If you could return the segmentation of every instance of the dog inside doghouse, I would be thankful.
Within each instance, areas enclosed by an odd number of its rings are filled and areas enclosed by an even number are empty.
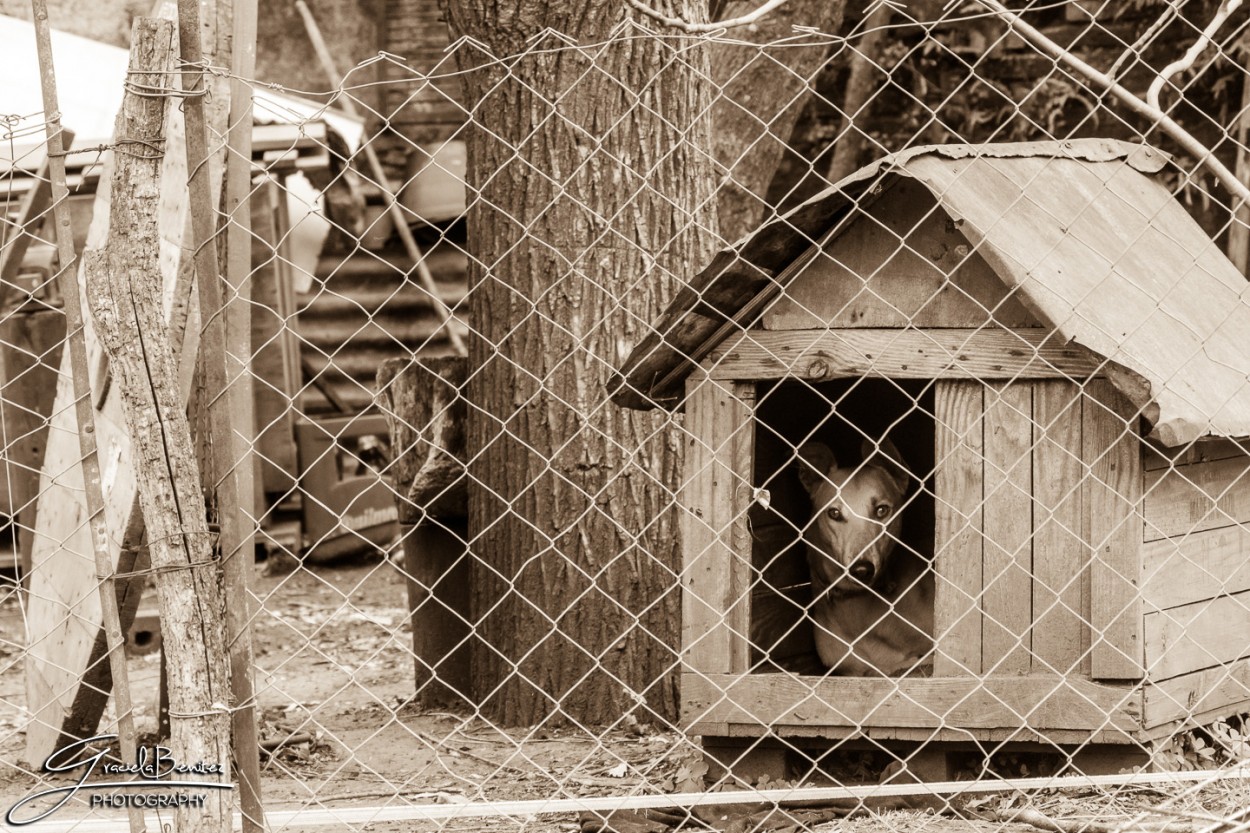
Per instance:
[[[932,383],[925,380],[848,379],[817,383],[786,381],[760,385],[757,394],[754,481],[758,497],[749,514],[752,537],[751,660],[755,671],[844,676],[900,676],[929,674],[932,668],[934,509],[934,428]]]

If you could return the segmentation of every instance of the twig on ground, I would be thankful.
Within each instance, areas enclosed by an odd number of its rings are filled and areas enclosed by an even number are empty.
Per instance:
[[[309,733],[295,733],[261,742],[259,745],[261,749],[270,754],[284,747],[297,745],[305,743],[311,743],[314,739],[313,735]]]
[[[1175,818],[1205,822],[1208,826],[1212,824],[1228,825],[1242,821],[1250,817],[1250,809],[1244,810],[1227,817],[1221,817],[1208,813],[1201,813],[1188,810],[1161,805],[1150,808],[1150,812],[1161,815],[1171,816]]]
[[[464,757],[485,765],[524,776],[531,776],[545,773],[522,769],[518,767],[490,759],[465,750],[456,750],[455,755]],[[437,754],[442,754],[443,746],[435,739],[423,733],[417,733],[419,738],[433,751]],[[446,754],[451,755],[450,749]]]
[[[322,797],[318,800],[328,801],[355,800],[373,798],[397,798],[401,797],[411,799],[434,798],[439,804],[464,803],[468,800],[463,794],[440,790],[436,791],[427,791],[409,792],[402,790],[378,790],[336,794]]]

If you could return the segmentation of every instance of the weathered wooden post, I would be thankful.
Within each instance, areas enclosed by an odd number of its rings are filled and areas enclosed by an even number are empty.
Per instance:
[[[104,250],[84,253],[87,298],[115,373],[133,446],[134,464],[159,603],[169,674],[172,747],[177,760],[220,766],[222,790],[208,790],[203,807],[177,807],[175,829],[191,831],[230,830],[232,816],[229,677],[223,620],[225,610],[220,563],[214,559],[189,423],[179,389],[178,371],[163,309],[158,222],[159,188],[167,98],[161,91],[169,86],[174,28],[167,20],[139,19],[134,34],[134,62],[117,124],[109,241]]]
[[[470,571],[467,550],[467,500],[464,443],[465,401],[460,397],[468,366],[463,356],[386,362],[378,373],[378,398],[388,422],[392,454],[390,477],[398,508],[412,621],[417,703],[429,707],[454,707],[469,704],[469,607]]]

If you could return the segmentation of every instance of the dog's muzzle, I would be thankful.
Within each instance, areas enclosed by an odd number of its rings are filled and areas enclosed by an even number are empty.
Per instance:
[[[848,572],[852,578],[865,585],[869,585],[875,576],[876,572],[875,566],[869,560],[861,559],[856,562],[849,568]]]

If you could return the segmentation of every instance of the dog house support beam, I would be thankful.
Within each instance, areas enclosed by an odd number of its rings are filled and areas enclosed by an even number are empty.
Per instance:
[[[711,379],[726,380],[822,379],[870,377],[913,379],[1010,380],[1051,378],[1080,379],[1095,375],[1105,363],[1080,346],[1060,343],[1045,329],[952,328],[948,329],[868,329],[772,331],[751,329],[716,349],[703,364]]]

